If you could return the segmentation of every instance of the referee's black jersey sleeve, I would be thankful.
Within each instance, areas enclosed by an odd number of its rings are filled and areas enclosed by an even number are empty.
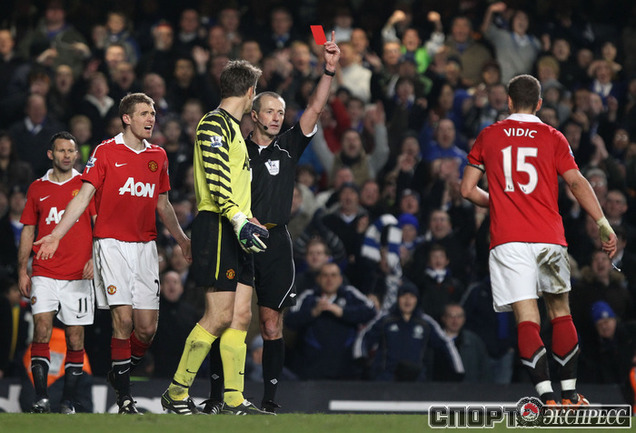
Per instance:
[[[259,146],[251,140],[251,136],[246,140],[252,172],[251,194],[252,198],[252,213],[262,225],[266,223],[280,225],[287,224],[290,217],[297,162],[313,137],[306,137],[302,132],[298,122],[288,130],[276,137],[269,146],[265,148],[259,153]]]

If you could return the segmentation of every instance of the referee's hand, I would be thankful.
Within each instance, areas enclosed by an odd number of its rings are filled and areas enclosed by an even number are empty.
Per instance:
[[[252,220],[255,222],[249,221],[244,214],[239,212],[231,220],[240,245],[243,250],[249,253],[256,253],[264,251],[267,247],[265,244],[260,238],[269,238],[269,231],[264,227],[254,218]]]

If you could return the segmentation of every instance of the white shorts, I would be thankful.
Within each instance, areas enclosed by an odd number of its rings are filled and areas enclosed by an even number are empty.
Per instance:
[[[58,319],[67,326],[89,325],[93,324],[95,307],[94,292],[91,280],[59,280],[42,276],[34,276],[31,280],[32,284],[31,297],[31,309],[33,314],[37,314],[51,312],[57,312]]]
[[[537,299],[542,292],[557,294],[567,292],[571,290],[569,258],[566,247],[554,244],[513,242],[496,246],[490,251],[489,264],[493,298],[493,305],[495,312],[512,311],[511,303],[528,299]]]
[[[157,248],[154,241],[146,242],[125,242],[109,238],[104,239],[95,239],[93,243],[93,253],[95,288],[98,308],[107,309],[113,306],[124,305],[132,305],[133,309],[143,309],[158,310],[160,285]]]

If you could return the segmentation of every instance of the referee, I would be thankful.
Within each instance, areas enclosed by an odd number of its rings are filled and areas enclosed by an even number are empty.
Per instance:
[[[265,251],[253,255],[255,286],[258,299],[260,331],[264,341],[263,352],[263,370],[264,390],[262,410],[274,413],[279,406],[275,402],[276,389],[284,365],[283,312],[285,308],[295,304],[295,270],[293,260],[292,241],[287,228],[290,217],[297,162],[317,130],[316,124],[329,96],[332,82],[340,56],[340,51],[335,42],[335,32],[331,32],[331,40],[324,44],[324,72],[309,100],[308,105],[297,123],[281,134],[286,105],[282,97],[275,92],[262,92],[254,98],[251,115],[256,128],[246,139],[252,173],[251,193],[252,197],[252,212],[255,218],[269,229],[269,238],[261,240],[268,246]],[[217,401],[219,396],[215,394],[220,387],[214,385],[215,371],[219,370],[211,353],[212,388],[210,401]]]

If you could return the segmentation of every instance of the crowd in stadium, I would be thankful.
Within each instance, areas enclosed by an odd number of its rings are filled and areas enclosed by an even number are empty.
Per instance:
[[[158,119],[151,142],[162,146],[168,154],[172,205],[186,234],[196,211],[192,164],[195,127],[204,114],[219,105],[219,76],[228,59],[245,59],[264,70],[256,90],[281,93],[286,102],[285,125],[296,123],[325,65],[308,26],[322,23],[328,36],[333,28],[341,54],[330,99],[298,168],[289,230],[294,240],[297,302],[285,316],[287,348],[285,379],[402,380],[506,383],[528,380],[515,359],[516,335],[513,314],[493,312],[488,272],[489,214],[462,198],[459,188],[469,149],[482,129],[508,116],[506,84],[516,74],[532,74],[542,82],[543,105],[537,116],[565,134],[580,169],[590,182],[620,242],[613,263],[600,249],[597,225],[586,214],[563,183],[559,195],[572,269],[571,307],[580,340],[579,382],[621,384],[627,400],[634,399],[628,376],[636,364],[636,126],[636,4],[629,1],[600,2],[576,0],[558,2],[416,1],[301,1],[290,4],[273,0],[224,2],[150,0],[133,2],[21,1],[0,19],[0,291],[0,377],[18,377],[27,340],[28,304],[17,295],[17,251],[27,187],[51,166],[46,154],[52,134],[66,129],[77,138],[81,155],[76,169],[81,172],[95,146],[121,132],[118,103],[128,92],[144,92],[154,100]],[[189,265],[166,229],[159,228],[161,295],[158,331],[142,374],[168,379],[175,372],[187,334],[203,313],[203,296],[189,277]],[[86,350],[94,375],[105,376],[109,366],[110,315],[98,310],[94,325],[86,329]],[[304,303],[326,294],[356,308],[345,318],[313,310]],[[421,312],[427,314],[396,335],[390,321]],[[249,341],[252,378],[258,377],[260,340]],[[240,125],[245,135],[255,127],[247,114]]]

